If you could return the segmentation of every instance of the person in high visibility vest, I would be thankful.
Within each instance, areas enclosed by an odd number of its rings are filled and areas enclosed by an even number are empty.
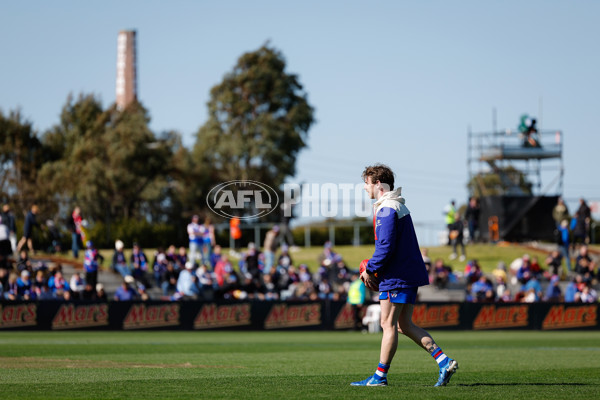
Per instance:
[[[352,281],[350,285],[348,290],[347,303],[352,306],[354,326],[354,330],[362,330],[362,317],[361,319],[363,305],[365,301],[366,295],[366,288],[364,283],[360,278],[359,280],[359,275],[355,273],[352,276]]]

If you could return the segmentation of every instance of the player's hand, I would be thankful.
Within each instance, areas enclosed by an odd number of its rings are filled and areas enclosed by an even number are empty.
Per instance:
[[[360,275],[361,279],[364,283],[367,288],[373,291],[378,291],[379,285],[379,283],[376,278],[368,274],[366,270]]]

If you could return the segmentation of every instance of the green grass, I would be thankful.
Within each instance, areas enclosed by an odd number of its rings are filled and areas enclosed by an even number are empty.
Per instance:
[[[427,353],[402,336],[389,376],[390,386],[382,388],[352,387],[348,383],[371,375],[377,365],[380,336],[349,332],[201,332],[158,331],[154,332],[1,332],[0,337],[0,397],[15,399],[270,399],[391,399],[587,399],[600,398],[600,349],[597,332],[583,331],[541,332],[535,331],[431,332],[448,355],[459,360],[460,368],[448,387],[433,388],[437,375],[437,366]]]

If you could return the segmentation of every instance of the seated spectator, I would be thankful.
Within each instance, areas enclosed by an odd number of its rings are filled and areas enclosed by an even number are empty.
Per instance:
[[[162,287],[163,278],[167,270],[168,261],[166,255],[162,253],[157,253],[153,267],[153,271],[155,282],[157,287]]]
[[[520,266],[516,272],[517,281],[523,285],[525,284],[532,278],[533,274],[531,270],[531,264],[529,255],[525,254],[522,258],[522,261]]]
[[[65,291],[69,291],[69,284],[64,278],[61,270],[56,270],[52,276],[48,279],[48,285],[53,294],[57,297],[62,297]]]
[[[530,265],[530,269],[531,273],[539,279],[543,274],[543,270],[539,264],[538,257],[534,256],[531,259]]]
[[[332,247],[332,243],[330,241],[326,241],[324,245],[323,251],[318,257],[318,259],[319,265],[323,265],[323,264],[325,260],[329,260],[330,265],[333,261],[336,254]]]
[[[590,256],[588,252],[588,248],[586,245],[582,245],[579,250],[579,254],[576,259],[575,264],[575,272],[583,276],[584,280],[588,280],[591,281],[594,276],[595,270],[595,263]]]
[[[312,278],[310,273],[308,270],[308,266],[305,264],[300,264],[299,269],[298,275],[300,282],[311,282],[312,284]]]
[[[485,275],[481,275],[478,280],[471,285],[471,293],[473,302],[489,302],[494,301],[495,297],[492,284],[488,278]]]
[[[150,287],[148,280],[146,276],[149,268],[148,263],[148,258],[138,244],[134,242],[133,247],[132,254],[130,258],[131,268],[131,276],[137,281],[143,284],[147,287]]]
[[[126,276],[131,275],[130,269],[127,263],[126,257],[124,253],[124,243],[120,240],[115,240],[115,250],[112,258],[111,269],[116,272],[120,274],[123,278]]]
[[[84,289],[81,293],[81,299],[84,300],[96,300],[96,291],[94,287],[91,284],[86,282]],[[96,285],[101,285],[100,283]]]
[[[130,301],[137,300],[138,296],[136,290],[131,287],[130,284],[134,284],[135,282],[132,276],[127,276],[123,281],[120,287],[116,291],[114,297],[114,301]]]
[[[177,257],[176,258],[176,262],[175,266],[176,270],[180,271],[184,269],[185,269],[185,265],[188,260],[187,253],[187,249],[183,246],[181,246],[178,251]]]
[[[509,288],[506,288],[502,294],[502,295],[498,297],[498,302],[511,302],[513,301],[512,296],[512,294]]]
[[[598,300],[598,295],[596,291],[592,287],[590,282],[587,282],[580,293],[579,294],[579,301],[583,303],[596,303]]]
[[[95,300],[99,301],[103,301],[106,302],[107,300],[107,295],[104,289],[104,287],[102,283],[98,283],[96,286],[96,296]]]
[[[465,267],[464,276],[467,282],[472,283],[473,283],[479,280],[482,275],[482,273],[481,268],[476,259],[473,259],[468,262]]]
[[[76,272],[72,275],[72,276],[69,283],[70,289],[72,293],[72,298],[76,300],[81,298],[82,292],[84,291],[86,284],[85,280],[81,277],[80,273]]]
[[[445,265],[441,258],[437,258],[434,262],[431,268],[431,275],[430,279],[431,283],[435,285],[436,288],[441,289],[446,288],[449,281],[449,276],[452,270],[450,266]]]
[[[30,272],[27,270],[23,270],[20,277],[17,278],[18,295],[18,299],[27,300],[31,300],[33,296],[32,282],[30,278]]]
[[[19,253],[19,258],[17,262],[17,270],[19,274],[24,270],[29,270],[31,273],[33,270],[33,266],[28,256],[28,252],[26,250],[22,249]]]
[[[174,262],[169,261],[164,272],[162,273],[161,280],[161,287],[163,295],[167,296],[172,294],[176,291],[179,272],[174,268]]]
[[[562,274],[562,261],[563,257],[559,250],[553,250],[547,257],[545,261],[548,267],[548,270],[546,274],[546,278],[556,276],[560,277]]]
[[[507,283],[506,265],[501,261],[496,268],[492,271],[492,275],[493,275],[495,279],[496,291],[496,296],[499,300],[505,296],[505,293],[508,288]],[[509,295],[510,297],[510,290]]]
[[[559,285],[560,281],[558,275],[553,275],[550,280],[550,284],[547,286],[543,301],[548,302],[560,302],[562,299],[562,291]]]
[[[263,293],[265,301],[266,300],[278,300],[279,298],[279,294],[276,286],[272,279],[272,275],[266,274],[263,277],[263,285],[264,289]]]
[[[213,271],[216,266],[216,265],[220,260],[222,256],[222,249],[220,245],[216,244],[212,250],[212,252],[210,255],[210,269]]]
[[[176,252],[176,248],[174,245],[170,245],[166,251],[165,254],[165,256],[168,262],[176,263],[177,254]]]
[[[521,292],[525,293],[525,302],[536,302],[540,301],[542,294],[542,289],[541,285],[539,281],[535,275],[531,275],[531,276],[521,288]]]
[[[567,286],[565,290],[564,301],[567,302],[574,302],[579,299],[580,287],[582,288],[584,283],[583,284],[583,279],[581,275],[576,275],[572,280]]]
[[[5,300],[19,300],[19,291],[17,281],[19,277],[15,272],[11,272],[8,277],[7,285],[4,289],[3,293]]]
[[[193,261],[187,261],[185,267],[185,269],[180,272],[177,283],[177,292],[181,298],[197,299],[200,293],[200,289],[197,283],[197,279],[195,275],[194,266]]]

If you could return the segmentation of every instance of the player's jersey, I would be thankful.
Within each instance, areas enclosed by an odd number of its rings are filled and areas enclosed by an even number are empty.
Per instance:
[[[374,224],[375,234],[375,251],[367,266],[368,271],[378,274],[380,291],[387,291],[402,288],[423,286],[429,283],[427,271],[421,255],[410,212],[404,204],[404,200],[401,196],[401,187],[393,191],[387,192],[374,204],[375,212]]]

